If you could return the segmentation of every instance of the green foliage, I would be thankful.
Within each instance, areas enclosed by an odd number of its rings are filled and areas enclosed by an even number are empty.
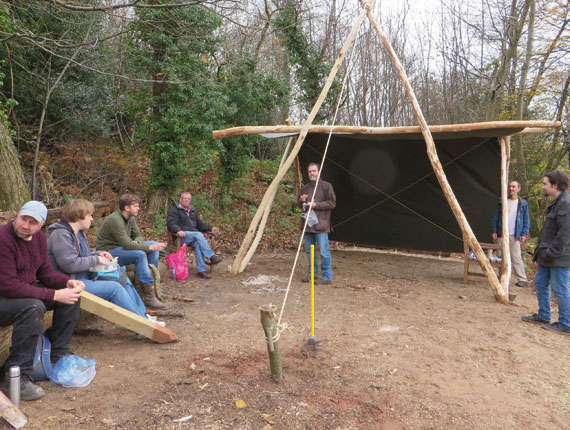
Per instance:
[[[12,25],[9,18],[9,12],[8,8],[4,6],[0,6],[0,32],[5,33],[9,33],[12,29]],[[17,102],[13,99],[9,98],[0,99],[0,121],[5,124],[7,124],[7,111],[12,107],[17,106]],[[3,55],[0,59],[0,88],[4,87],[4,79],[6,78],[6,74],[4,70],[8,63],[6,57]]]
[[[265,74],[258,70],[256,58],[246,55],[231,66],[225,87],[230,113],[226,119],[226,123],[233,125],[246,124],[250,125],[265,124],[270,121],[272,111],[278,106],[283,106],[287,101],[290,90],[284,82],[272,74]],[[246,171],[248,165],[247,161],[252,154],[260,137],[255,136],[243,135],[220,140],[221,181],[226,191],[232,182]]]
[[[303,32],[300,15],[293,0],[289,0],[284,8],[280,10],[273,22],[280,40],[287,50],[289,54],[290,63],[294,66],[296,76],[301,92],[297,100],[304,105],[308,112],[316,102],[321,91],[331,70],[332,66],[322,59],[316,47],[309,44]],[[316,122],[321,122],[327,105],[332,105],[339,95],[340,87],[338,74],[324,102],[323,107],[315,119]]]
[[[137,138],[145,141],[152,161],[152,186],[169,190],[175,188],[181,176],[199,177],[213,162],[211,154],[212,150],[211,130],[220,123],[227,109],[226,97],[219,82],[213,78],[214,72],[211,66],[214,55],[221,41],[213,34],[220,24],[220,17],[200,6],[138,10],[139,16],[129,27],[130,35],[129,53],[131,73],[142,79],[156,80],[149,87],[141,85],[133,89],[129,96],[127,112],[132,122],[137,125]]]
[[[152,186],[169,190],[177,186],[182,176],[194,183],[207,168],[212,167],[217,155],[221,164],[221,183],[227,191],[232,181],[245,171],[246,161],[252,153],[257,141],[255,137],[245,136],[213,142],[211,130],[231,125],[265,123],[276,105],[286,103],[288,88],[272,75],[265,75],[257,70],[257,62],[251,57],[242,58],[226,66],[216,65],[221,42],[215,32],[221,24],[220,17],[200,5],[182,8],[139,10],[139,19],[130,26],[131,37],[130,54],[132,71],[142,78],[163,80],[151,84],[151,88],[137,87],[131,94],[127,109],[131,120],[139,125],[137,138],[146,141],[152,164]]]
[[[110,96],[109,79],[82,68],[79,64],[87,64],[91,67],[100,67],[108,59],[103,54],[105,43],[99,43],[82,45],[84,41],[96,40],[103,32],[104,18],[103,14],[88,14],[69,11],[49,2],[19,2],[0,8],[0,31],[5,34],[26,33],[33,37],[9,37],[0,47],[0,58],[9,59],[13,72],[13,88],[10,81],[6,81],[7,92],[13,94],[18,103],[13,114],[25,136],[18,136],[33,141],[48,89],[54,86],[59,75],[74,54],[74,60],[51,95],[44,124],[44,135],[48,137],[57,135],[92,136],[103,136],[110,133]]]
[[[163,234],[166,228],[166,218],[165,214],[161,211],[156,211],[154,215],[154,225],[152,231],[152,235],[154,236],[158,236]]]

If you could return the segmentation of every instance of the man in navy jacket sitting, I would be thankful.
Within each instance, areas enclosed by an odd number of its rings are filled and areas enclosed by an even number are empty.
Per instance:
[[[211,232],[214,234],[220,233],[218,227],[212,227],[201,220],[194,206],[191,205],[192,195],[190,192],[183,192],[180,197],[180,202],[170,209],[167,216],[167,228],[170,233],[181,238],[183,243],[193,246],[196,258],[197,276],[204,279],[208,279],[212,276],[206,270],[205,259],[209,259],[210,264],[217,264],[222,261],[222,257],[215,255],[204,236],[203,232]]]

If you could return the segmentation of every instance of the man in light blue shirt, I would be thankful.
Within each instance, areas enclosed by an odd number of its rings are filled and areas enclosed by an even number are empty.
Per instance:
[[[526,200],[519,198],[518,194],[521,188],[520,184],[516,181],[511,181],[508,185],[508,223],[509,243],[511,259],[514,274],[516,278],[515,286],[524,287],[527,285],[527,278],[523,261],[520,244],[525,242],[529,236],[530,222],[528,204]],[[493,240],[502,240],[502,205],[499,201],[492,220]]]

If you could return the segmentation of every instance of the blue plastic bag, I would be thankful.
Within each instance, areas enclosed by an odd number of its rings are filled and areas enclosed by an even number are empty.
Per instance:
[[[50,378],[52,382],[59,384],[65,387],[84,387],[90,384],[94,378],[96,373],[96,360],[83,358],[75,355],[61,357],[53,368]]]

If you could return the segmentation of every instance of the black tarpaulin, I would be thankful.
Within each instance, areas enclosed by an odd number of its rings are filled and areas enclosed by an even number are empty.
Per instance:
[[[322,179],[332,183],[337,197],[337,207],[332,213],[333,229],[329,239],[361,245],[407,249],[443,251],[463,251],[462,233],[446,200],[427,156],[425,142],[421,134],[366,135],[358,134],[333,134],[322,170]],[[432,133],[438,154],[448,180],[477,239],[484,242],[491,240],[491,219],[500,195],[500,146],[498,137],[513,134],[521,129],[495,129],[453,133]],[[329,134],[309,133],[302,147],[299,156],[305,182],[307,163],[320,162]]]

